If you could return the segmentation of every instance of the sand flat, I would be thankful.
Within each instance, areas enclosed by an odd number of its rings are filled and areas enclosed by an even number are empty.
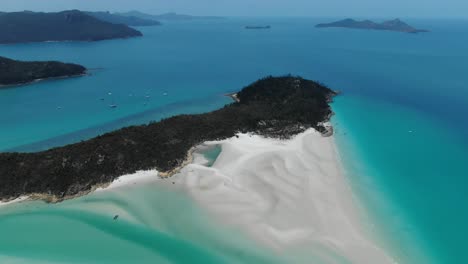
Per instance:
[[[370,237],[360,222],[359,211],[343,172],[335,146],[334,137],[323,137],[315,130],[309,130],[290,140],[267,139],[256,135],[242,134],[220,142],[210,142],[222,145],[222,151],[212,168],[195,163],[186,167],[175,177],[175,181],[184,187],[198,203],[219,218],[226,224],[236,226],[250,234],[253,238],[285,254],[289,251],[300,248],[310,251],[303,256],[305,262],[309,253],[313,259],[319,259],[327,263],[336,263],[340,258],[355,263],[395,263]]]
[[[109,192],[117,194],[133,186],[168,185],[189,195],[199,206],[226,226],[228,230],[236,229],[248,235],[255,241],[290,259],[289,263],[309,263],[313,261],[320,263],[396,263],[370,237],[361,222],[359,211],[339,160],[333,137],[324,137],[314,130],[309,130],[289,140],[267,139],[257,135],[243,134],[222,141],[204,142],[205,145],[220,145],[222,150],[212,167],[206,167],[204,159],[196,159],[172,178],[161,180],[157,171],[141,171],[130,175],[122,176],[106,187],[97,189],[96,193]],[[121,215],[129,221],[135,223],[141,222],[131,214],[114,206],[98,203],[93,206],[88,202],[88,207]],[[7,204],[21,201],[17,200]]]

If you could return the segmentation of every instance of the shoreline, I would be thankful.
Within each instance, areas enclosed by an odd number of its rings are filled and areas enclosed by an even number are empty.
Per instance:
[[[240,133],[231,138],[218,141],[208,141],[191,148],[183,165],[169,172],[162,173],[155,170],[141,171],[131,174],[121,176],[109,183],[94,186],[91,191],[57,200],[56,197],[44,194],[35,194],[0,203],[0,207],[33,200],[43,200],[49,203],[56,203],[94,193],[141,185],[167,179],[187,193],[203,209],[223,223],[236,228],[250,236],[260,244],[285,254],[290,250],[304,254],[304,262],[298,259],[296,263],[307,263],[306,259],[318,256],[328,258],[329,252],[358,263],[395,263],[380,244],[366,223],[362,223],[361,211],[366,209],[356,198],[345,172],[336,144],[334,136],[326,137],[316,130],[310,129],[290,139],[278,139],[266,138],[252,133],[244,134]],[[194,154],[201,145],[220,145],[222,150],[212,167],[205,167],[200,160],[194,159]],[[309,247],[311,252],[302,250]],[[322,252],[322,248],[327,248],[327,252]]]
[[[125,183],[134,184],[139,183],[142,181],[147,182],[149,174],[153,179],[161,180],[168,179],[179,173],[184,168],[194,162],[194,158],[193,154],[201,144],[198,144],[190,149],[187,153],[187,155],[181,165],[169,171],[161,172],[155,169],[149,170],[142,170],[131,174],[127,174],[116,177],[113,181],[94,185],[88,190],[80,192],[74,195],[59,197],[58,196],[44,193],[39,193],[23,194],[22,196],[9,199],[0,200],[0,207],[17,203],[29,201],[42,201],[51,204],[55,204],[89,195],[96,192],[104,191],[120,187],[126,187]]]
[[[200,144],[194,145],[196,146],[191,147],[187,153],[186,157],[180,165],[169,171],[163,172],[159,172],[158,174],[160,178],[165,179],[170,178],[181,171],[182,169],[192,163],[194,159],[193,154],[194,152]]]
[[[182,167],[190,162],[190,148],[206,141],[221,140],[235,136],[239,132],[251,132],[271,138],[289,138],[311,128],[324,131],[323,123],[328,121],[332,112],[329,103],[336,93],[327,87],[316,82],[293,76],[274,77],[270,76],[259,80],[243,88],[238,94],[239,103],[233,103],[207,113],[174,116],[144,125],[126,127],[77,143],[33,153],[18,153],[12,152],[0,153],[0,180],[6,185],[0,193],[3,200],[7,200],[31,193],[46,193],[46,200],[57,201],[92,191],[93,186],[111,181],[119,176],[134,173],[138,171],[156,169],[163,172],[162,176],[167,177],[176,173]],[[294,104],[295,100],[301,100],[302,104]],[[31,178],[31,170],[36,176]]]
[[[62,80],[66,79],[77,78],[81,77],[90,76],[91,74],[88,69],[84,73],[80,74],[63,76],[46,78],[35,79],[31,81],[22,83],[12,84],[8,84],[6,85],[0,84],[0,89],[5,89],[16,88],[33,84],[50,81]]]
[[[159,172],[156,170],[150,170],[146,171],[139,171],[132,174],[124,175],[120,176],[112,181],[112,182],[100,184],[94,186],[88,191],[84,192],[71,196],[59,197],[52,195],[41,193],[26,194],[22,196],[17,198],[13,198],[9,200],[0,200],[0,209],[4,206],[12,205],[18,203],[34,201],[42,201],[49,204],[58,204],[66,201],[75,199],[90,195],[97,192],[101,192],[128,186],[135,184],[145,183],[149,181],[165,179],[159,176]]]
[[[235,102],[240,103],[240,99],[238,97],[238,92],[234,92],[236,93],[229,93],[224,95],[230,98]]]

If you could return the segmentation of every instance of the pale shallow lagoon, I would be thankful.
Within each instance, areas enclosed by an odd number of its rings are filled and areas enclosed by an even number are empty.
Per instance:
[[[3,207],[0,211],[0,259],[2,263],[75,263],[143,263],[283,263],[280,256],[275,256],[234,229],[227,228],[200,210],[189,197],[172,185],[169,179],[143,185],[129,186],[92,194],[88,196],[54,205],[49,205],[39,201],[22,203]],[[120,216],[114,221],[115,214]]]

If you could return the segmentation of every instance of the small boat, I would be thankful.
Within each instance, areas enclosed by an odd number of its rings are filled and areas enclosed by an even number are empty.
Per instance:
[[[245,29],[271,29],[271,26],[269,25],[265,26],[246,26]]]
[[[119,217],[119,215],[115,215],[113,219],[113,220],[117,220]]]
[[[110,108],[117,108],[117,105],[113,104],[109,105]]]
[[[166,91],[164,94],[163,92],[163,96],[167,96],[168,94]]]

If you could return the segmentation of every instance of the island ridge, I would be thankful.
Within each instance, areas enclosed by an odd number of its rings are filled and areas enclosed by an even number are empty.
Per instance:
[[[85,13],[77,10],[73,10],[54,13],[30,12],[30,11],[7,13],[0,14],[0,44],[8,44],[34,42],[59,41],[97,41],[110,39],[136,37],[142,36],[142,33],[137,30],[122,24],[114,24],[100,20]]]
[[[428,30],[421,29],[417,29],[398,19],[391,20],[381,23],[377,23],[370,20],[358,21],[351,19],[346,19],[335,22],[315,25],[318,28],[336,27],[347,28],[375,30],[395,31],[399,32],[410,33],[419,33],[428,32]]]

